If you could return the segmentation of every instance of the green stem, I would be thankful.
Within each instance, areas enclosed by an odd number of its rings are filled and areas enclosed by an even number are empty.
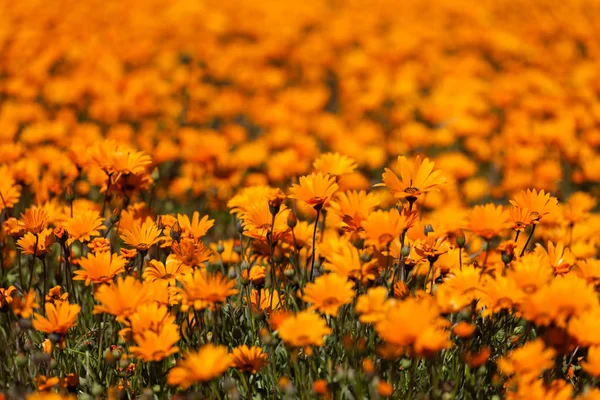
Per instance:
[[[529,236],[520,254],[520,256],[521,258],[524,254],[533,236],[535,231],[536,225],[533,225]]]
[[[316,248],[316,238],[317,226],[319,221],[321,208],[320,207],[316,208],[317,213],[313,231],[312,252],[311,266],[309,280],[311,281],[313,280],[313,276],[315,260],[316,252],[315,254]]]

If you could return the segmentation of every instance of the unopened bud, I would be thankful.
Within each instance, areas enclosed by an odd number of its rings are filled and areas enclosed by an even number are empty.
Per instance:
[[[182,233],[182,230],[180,225],[178,221],[176,222],[175,222],[171,228],[170,235],[173,241],[178,242],[180,241]]]
[[[228,271],[228,278],[233,280],[234,279],[237,277],[237,272],[233,266],[231,266]]]
[[[224,251],[225,250],[224,245],[222,241],[219,241],[216,248],[217,253],[222,254]]]
[[[97,383],[94,383],[92,386],[91,393],[95,396],[99,396],[103,394],[104,392],[104,387]]]
[[[111,224],[114,224],[120,220],[120,210],[117,208],[115,208],[112,213],[110,219]]]
[[[240,265],[240,268],[243,270],[248,270],[250,269],[250,265],[248,261],[247,260],[243,260]]]
[[[459,230],[456,236],[456,243],[459,248],[463,248],[464,247],[466,243],[466,239],[463,231],[461,230]]]
[[[289,214],[287,219],[287,223],[288,227],[292,228],[292,229],[296,227],[297,223],[297,219],[296,215],[294,211],[291,211]]]
[[[410,250],[411,250],[409,245],[406,245],[402,247],[401,251],[401,255],[405,257],[408,257],[410,254]]]
[[[61,338],[60,335],[55,333],[51,333],[48,337],[50,341],[54,344],[55,344],[59,343]]]
[[[24,330],[27,330],[32,328],[32,322],[30,319],[26,319],[22,318],[19,321],[19,327]]]
[[[509,264],[513,259],[513,255],[507,252],[502,252],[501,257],[502,260],[505,265]]]
[[[237,232],[241,234],[242,233],[244,232],[244,224],[242,220],[237,220],[236,222],[236,226]]]
[[[22,353],[20,353],[16,358],[15,360],[18,367],[23,367],[27,365],[28,360],[26,356]]]
[[[430,224],[426,224],[424,227],[424,233],[426,237],[429,233],[433,233],[434,231],[433,226]]]

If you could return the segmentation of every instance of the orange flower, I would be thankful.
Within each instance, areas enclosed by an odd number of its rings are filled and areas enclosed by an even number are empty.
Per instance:
[[[357,167],[356,161],[346,155],[342,155],[338,153],[325,153],[316,160],[314,161],[313,166],[315,170],[321,173],[339,177],[340,176],[352,173]]]
[[[124,175],[133,174],[138,175],[143,174],[146,170],[147,166],[151,164],[152,160],[150,156],[140,151],[136,151],[117,144],[111,140],[107,140],[97,144],[91,151],[91,157],[105,173],[111,177],[111,181],[115,183]]]
[[[144,271],[143,275],[145,279],[151,282],[158,280],[163,280],[168,282],[173,286],[175,285],[175,281],[181,277],[184,273],[189,272],[190,267],[178,261],[174,255],[169,255],[164,263],[157,260],[150,260]]]
[[[268,241],[267,235],[270,235],[272,230],[272,241],[275,243],[288,235],[290,231],[287,221],[290,211],[286,206],[282,206],[274,219],[267,203],[261,203],[250,206],[247,211],[242,213],[240,217],[243,221],[244,225],[244,235],[250,237],[260,240],[267,243]]]
[[[499,370],[505,375],[509,376],[515,374],[517,377],[525,379],[532,379],[540,375],[544,370],[552,368],[556,352],[551,348],[546,348],[543,341],[539,338],[522,346],[512,351],[505,357],[500,358],[497,362]]]
[[[585,361],[581,363],[582,368],[589,374],[597,378],[600,377],[600,346],[593,346],[588,349],[587,357]]]
[[[433,299],[426,297],[421,299],[415,298],[410,298],[397,302],[390,308],[385,317],[375,324],[375,328],[377,332],[384,340],[390,344],[401,347],[413,346],[416,353],[420,355],[429,355],[450,346],[449,332],[445,330],[449,322],[440,316],[440,312]]]
[[[54,333],[64,337],[70,328],[76,324],[76,320],[81,308],[78,304],[70,304],[66,302],[61,302],[56,304],[50,303],[46,303],[45,306],[46,317],[36,313],[34,316],[33,326],[36,330],[47,333]]]
[[[279,326],[279,335],[285,343],[293,347],[316,346],[322,346],[324,343],[324,336],[330,334],[331,330],[323,319],[318,315],[308,311],[302,311],[294,315],[287,317]]]
[[[255,286],[259,286],[263,284],[265,280],[266,276],[266,268],[262,266],[255,265],[250,269],[249,278]]]
[[[276,290],[274,290],[271,292],[264,289],[259,290],[252,290],[250,297],[251,306],[254,311],[259,311],[269,313],[274,310],[278,309],[282,306],[284,297]]]
[[[317,210],[326,206],[334,193],[338,188],[335,178],[327,174],[323,175],[322,173],[313,174],[300,177],[299,184],[294,184],[291,188],[289,197],[295,199],[303,201]]]
[[[225,302],[229,296],[235,295],[239,292],[234,288],[236,282],[225,277],[220,273],[210,274],[205,270],[197,270],[193,272],[183,275],[180,280],[182,287],[177,290],[181,299],[182,309],[185,311],[188,307],[193,307],[197,310],[203,309],[208,305]]]
[[[378,384],[377,389],[378,392],[380,396],[387,397],[392,396],[394,389],[393,391],[393,387],[390,383],[383,381]]]
[[[25,212],[21,214],[21,221],[26,231],[33,234],[40,234],[45,228],[49,221],[49,217],[45,209],[41,208],[28,208]]]
[[[465,352],[465,362],[472,368],[476,368],[486,363],[489,358],[491,354],[491,351],[489,347],[484,347],[477,352]]]
[[[40,306],[36,301],[36,292],[32,289],[23,297],[14,297],[11,306],[12,309],[15,314],[16,315],[26,319],[30,318],[33,314],[33,310],[38,308]]]
[[[117,316],[117,320],[121,321],[135,312],[139,306],[151,300],[152,292],[138,280],[131,275],[126,277],[118,277],[116,282],[112,282],[107,285],[101,285],[95,293],[94,297],[100,303],[94,307],[94,313],[108,313]]]
[[[362,191],[350,191],[348,192],[338,192],[334,201],[331,202],[331,208],[335,214],[339,217],[341,228],[348,231],[363,231],[362,224],[367,218],[375,207],[379,204],[379,199],[373,194]]]
[[[328,386],[327,381],[323,379],[319,379],[319,380],[314,381],[312,385],[313,391],[317,394],[321,395],[325,395],[328,391]]]
[[[211,257],[212,253],[210,249],[205,246],[202,241],[197,241],[194,239],[185,238],[178,242],[173,243],[171,250],[175,260],[187,267],[202,266],[204,262],[208,261]]]
[[[231,356],[234,367],[243,372],[249,372],[254,374],[267,365],[267,355],[260,347],[248,347],[246,344],[233,349]]]
[[[65,292],[66,293],[61,293],[62,291],[62,287],[58,285],[50,289],[45,297],[45,301],[48,302],[55,304],[64,302],[68,302],[68,300],[69,294]]]
[[[567,320],[571,317],[582,314],[584,312],[598,306],[598,299],[594,287],[590,285],[584,280],[572,274],[567,274],[556,278],[526,298],[520,308],[523,314],[523,317],[540,325],[547,325],[554,324],[559,327],[565,327]]]
[[[179,351],[178,347],[173,345],[180,341],[179,326],[171,322],[163,322],[159,330],[147,330],[142,332],[134,333],[133,338],[136,344],[135,346],[130,346],[128,350],[141,359],[148,362],[152,361],[157,362]]]
[[[18,246],[23,250],[23,254],[27,254],[34,255],[37,257],[41,257],[51,251],[51,247],[55,241],[55,237],[51,228],[47,228],[37,235],[30,232],[26,233],[22,238],[17,241]]]
[[[170,370],[167,377],[167,381],[169,385],[178,386],[185,389],[197,382],[206,382],[220,376],[234,363],[225,346],[216,346],[211,344],[207,344],[199,349],[197,352],[190,352],[185,355],[183,359],[178,362],[177,366]]]
[[[400,173],[400,179],[391,169],[385,168],[383,175],[383,182],[375,186],[386,186],[391,192],[393,196],[400,199],[405,198],[410,202],[416,201],[419,196],[423,194],[434,190],[438,190],[438,186],[446,182],[446,179],[441,177],[441,171],[437,170],[433,170],[435,163],[426,158],[422,161],[419,155],[412,163],[403,155],[398,158],[398,169]]]
[[[500,205],[496,206],[490,203],[489,204],[476,206],[470,211],[468,218],[468,226],[465,228],[487,240],[491,240],[495,236],[499,235],[503,231],[509,227],[508,223],[509,213]]]
[[[387,301],[388,291],[385,287],[376,287],[368,289],[367,293],[359,296],[357,300],[355,310],[358,315],[359,313],[359,320],[364,323],[375,323],[383,319],[392,303]]]
[[[460,321],[462,322],[457,323],[452,329],[454,333],[457,337],[466,338],[472,336],[476,329],[476,325],[468,323],[464,321]]]
[[[578,344],[581,346],[600,346],[600,307],[595,307],[579,315],[575,315],[568,323],[568,331],[569,335],[576,339]]]
[[[205,236],[209,229],[213,227],[215,222],[213,219],[209,219],[209,215],[206,215],[200,219],[200,215],[198,211],[193,212],[191,222],[187,215],[177,214],[177,221],[182,230],[184,235],[189,235],[197,240]]]
[[[142,223],[134,222],[129,229],[124,229],[121,235],[121,237],[125,243],[137,249],[138,251],[145,252],[153,245],[160,242],[163,238],[160,231],[154,222],[147,220]]]
[[[2,180],[0,180],[0,211],[4,210],[5,208],[9,209],[14,207],[14,205],[18,203],[21,195],[21,185],[16,185],[14,179],[6,169],[6,166],[2,166],[0,169],[0,176],[2,176]]]
[[[375,279],[375,271],[377,267],[377,260],[372,260],[368,262],[364,262],[361,258],[361,254],[358,249],[350,244],[349,244],[342,247],[334,253],[328,255],[323,267],[326,271],[330,271],[341,276],[356,279],[360,279],[364,281]]]
[[[16,292],[16,288],[13,286],[11,286],[7,288],[0,288],[0,309],[7,305],[9,305],[13,302],[13,298],[12,295]]]
[[[106,228],[103,224],[103,219],[97,211],[89,209],[77,213],[65,223],[65,228],[69,234],[69,238],[67,241],[67,245],[69,245],[75,241],[78,240],[82,242],[86,242],[90,240],[92,236],[99,236],[101,230],[105,230]]]
[[[538,193],[535,189],[531,190],[529,189],[526,191],[521,191],[515,196],[514,200],[510,200],[510,202],[513,206],[529,211],[524,222],[528,224],[530,223],[535,224],[539,223],[540,219],[549,214],[558,212],[558,200],[542,190]]]
[[[309,310],[317,310],[327,315],[337,316],[338,310],[341,306],[350,303],[354,297],[355,292],[353,283],[349,282],[347,278],[336,274],[327,274],[317,277],[313,282],[306,285],[302,299],[307,302],[311,303]]]
[[[100,252],[95,254],[91,253],[85,258],[79,259],[79,263],[82,269],[74,271],[75,276],[72,278],[75,280],[85,280],[86,286],[93,282],[97,284],[110,282],[118,274],[124,271],[124,268],[128,261],[116,254],[113,254],[109,252]]]
[[[571,267],[575,265],[576,259],[574,255],[571,252],[569,248],[565,247],[564,243],[559,241],[555,246],[550,240],[547,244],[547,252],[540,244],[535,248],[547,261],[554,270],[554,273],[558,275],[568,273],[571,269]]]
[[[378,210],[369,214],[367,218],[362,224],[367,245],[372,245],[379,249],[383,249],[390,244],[392,240],[399,237],[402,232],[413,225],[417,217],[417,212],[408,213],[408,209],[401,213],[395,208],[388,211]]]

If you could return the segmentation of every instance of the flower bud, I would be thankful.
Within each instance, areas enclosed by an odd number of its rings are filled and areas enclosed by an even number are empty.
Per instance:
[[[401,250],[401,255],[405,257],[408,257],[410,254],[410,250],[411,250],[409,245],[404,245]]]
[[[27,365],[28,361],[27,357],[22,353],[20,353],[16,358],[15,360],[18,367],[24,367]]]
[[[461,230],[459,230],[456,236],[456,243],[459,248],[463,248],[464,247],[466,243],[466,239],[463,231]]]
[[[120,210],[117,208],[115,208],[112,213],[110,219],[110,223],[113,224],[114,224],[120,220]]]
[[[170,233],[170,235],[173,241],[178,242],[180,241],[182,233],[182,230],[180,225],[178,221],[176,222],[175,222],[171,228]]]
[[[289,214],[287,219],[287,223],[288,227],[292,228],[292,229],[296,227],[297,223],[297,218],[295,212],[292,210]]]
[[[99,396],[103,394],[104,392],[104,387],[97,383],[94,383],[92,386],[91,393],[96,396]]]
[[[32,321],[29,319],[20,318],[19,323],[18,323],[20,328],[24,330],[27,330],[32,328]]]
[[[237,273],[236,269],[232,266],[231,266],[228,271],[228,278],[233,280],[234,279],[237,277]]]
[[[51,342],[51,343],[55,344],[59,343],[61,339],[60,335],[55,333],[51,333],[48,338]]]
[[[222,241],[219,241],[216,248],[217,253],[222,254],[224,251],[225,250],[224,245]]]
[[[502,252],[501,257],[502,260],[505,265],[509,264],[513,259],[513,255],[511,253],[507,252]]]
[[[430,224],[426,224],[424,227],[424,233],[426,237],[429,233],[433,233],[434,231],[433,226]]]
[[[236,226],[237,232],[241,234],[242,233],[244,232],[244,225],[242,220],[237,220],[236,222]]]
[[[260,286],[264,284],[266,276],[266,268],[261,266],[255,266],[251,268],[250,273],[250,279],[255,286]]]

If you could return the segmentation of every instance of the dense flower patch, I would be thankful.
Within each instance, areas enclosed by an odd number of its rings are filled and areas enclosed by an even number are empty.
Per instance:
[[[0,398],[55,399],[90,398],[421,398],[600,399],[600,284],[598,186],[600,179],[600,4],[592,0],[477,1],[315,0],[300,2],[270,0],[0,1]]]

